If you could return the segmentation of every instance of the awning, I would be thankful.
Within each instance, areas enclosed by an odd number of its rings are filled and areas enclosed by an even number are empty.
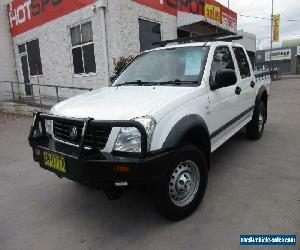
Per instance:
[[[218,22],[201,15],[189,13],[178,11],[177,18],[177,28],[187,30],[192,32],[206,34],[218,32],[224,32],[229,34],[227,35],[233,35],[237,34],[236,29],[224,24]]]

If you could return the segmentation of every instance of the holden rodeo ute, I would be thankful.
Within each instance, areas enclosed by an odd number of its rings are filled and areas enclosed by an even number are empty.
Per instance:
[[[41,167],[54,173],[60,177],[64,177],[77,182],[103,189],[111,199],[116,198],[121,190],[136,187],[146,187],[150,192],[161,215],[171,220],[181,220],[194,212],[205,194],[212,153],[245,126],[247,136],[251,139],[256,140],[261,138],[267,118],[268,98],[271,80],[267,74],[255,75],[246,51],[241,45],[231,42],[220,41],[200,42],[164,46],[144,52],[137,56],[113,82],[109,87],[101,88],[85,94],[74,97],[59,103],[52,108],[49,114],[43,113],[35,113],[28,141],[33,150],[33,158]]]

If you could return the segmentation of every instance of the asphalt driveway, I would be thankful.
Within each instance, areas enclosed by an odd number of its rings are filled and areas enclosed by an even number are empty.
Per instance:
[[[160,217],[155,211],[152,205],[143,192],[139,191],[129,192],[118,201],[108,201],[102,191],[90,189],[64,179],[58,179],[55,175],[40,168],[33,162],[27,139],[31,119],[25,118],[4,117],[0,112],[0,128],[0,250],[13,249],[172,249],[194,249],[215,250],[248,249],[239,246],[239,234],[297,234],[298,246],[300,250],[300,80],[284,80],[273,83],[269,107],[269,120],[262,140],[254,142],[248,140],[242,131],[213,154],[213,159],[206,196],[196,213],[184,221],[172,223]]]

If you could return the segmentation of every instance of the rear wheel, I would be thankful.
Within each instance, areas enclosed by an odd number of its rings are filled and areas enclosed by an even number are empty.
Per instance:
[[[266,108],[263,102],[260,102],[259,106],[254,110],[254,112],[252,120],[246,127],[246,131],[248,138],[255,140],[256,140],[260,139],[263,133],[266,119]]]
[[[161,215],[168,219],[175,221],[183,219],[193,213],[201,201],[204,195],[207,186],[208,170],[207,160],[201,150],[192,145],[184,145],[179,148],[175,154],[174,158],[170,163],[170,168],[168,174],[155,185],[153,195],[158,209]]]

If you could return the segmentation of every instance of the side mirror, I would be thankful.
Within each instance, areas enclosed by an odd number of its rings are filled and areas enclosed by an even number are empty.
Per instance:
[[[215,90],[221,88],[230,86],[236,84],[237,80],[237,78],[235,70],[229,69],[221,69],[221,70],[216,71],[215,82],[211,84],[211,90]]]
[[[110,80],[112,84],[116,79],[117,79],[118,75],[114,75],[110,77]]]

